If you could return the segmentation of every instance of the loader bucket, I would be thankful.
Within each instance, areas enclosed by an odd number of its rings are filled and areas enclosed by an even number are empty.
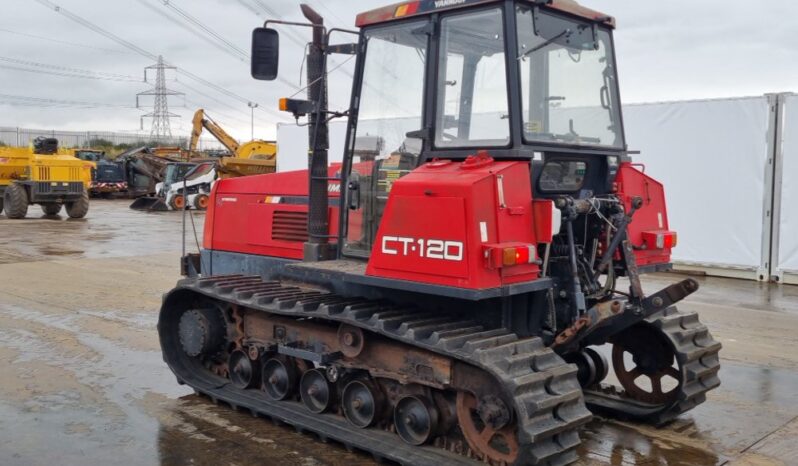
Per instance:
[[[157,197],[142,197],[135,200],[130,206],[131,209],[145,211],[166,211],[170,210],[166,204],[161,198]]]

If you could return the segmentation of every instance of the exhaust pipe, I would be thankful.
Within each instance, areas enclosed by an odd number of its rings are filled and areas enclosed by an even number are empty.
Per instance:
[[[328,102],[327,89],[327,79],[325,75],[325,57],[326,37],[323,26],[324,22],[323,18],[307,4],[302,4],[301,9],[305,18],[313,24],[313,41],[310,45],[307,60],[308,100],[317,104],[317,110],[310,114],[308,127],[309,131],[309,191],[308,242],[304,243],[303,254],[305,261],[318,261],[332,259],[334,255],[329,243],[328,194],[328,165],[329,131],[326,115]]]

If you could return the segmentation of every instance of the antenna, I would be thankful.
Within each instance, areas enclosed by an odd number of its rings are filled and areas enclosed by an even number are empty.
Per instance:
[[[155,88],[137,94],[136,99],[136,107],[141,109],[140,102],[140,96],[154,96],[154,102],[153,111],[141,116],[141,126],[143,130],[143,122],[144,118],[153,118],[150,136],[154,139],[159,140],[167,139],[172,137],[170,122],[171,117],[180,117],[180,115],[169,113],[167,97],[171,95],[186,95],[183,93],[171,90],[166,87],[166,70],[176,70],[176,67],[165,64],[162,56],[159,56],[157,64],[149,66],[145,68],[144,79],[148,83],[148,71],[152,70],[156,70],[156,75]]]

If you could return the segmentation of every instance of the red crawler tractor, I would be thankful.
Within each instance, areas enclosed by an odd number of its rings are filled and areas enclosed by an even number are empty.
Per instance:
[[[704,402],[706,392],[718,386],[719,346],[694,313],[682,313],[673,306],[699,287],[690,278],[647,296],[639,283],[641,274],[667,270],[677,234],[669,230],[663,186],[633,165],[625,144],[612,35],[614,19],[566,0],[419,0],[359,15],[359,31],[325,30],[322,17],[304,5],[303,11],[313,32],[307,59],[309,100],[283,100],[280,107],[308,120],[311,153],[308,170],[218,181],[207,213],[203,250],[182,260],[187,277],[165,296],[158,324],[163,355],[179,381],[212,398],[370,453],[380,459],[411,465],[465,464],[558,465],[575,461],[580,429],[594,412],[662,424]],[[334,52],[357,56],[350,109],[332,112],[327,107],[326,57]],[[270,22],[253,32],[253,77],[275,79],[280,38]],[[328,120],[348,116],[347,143],[342,166],[328,166]],[[380,155],[361,158],[355,146],[360,137],[379,142]],[[356,43],[331,43],[331,37],[357,35]]]

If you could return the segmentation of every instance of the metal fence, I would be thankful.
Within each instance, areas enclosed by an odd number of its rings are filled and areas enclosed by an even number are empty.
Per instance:
[[[114,146],[121,146],[125,145],[133,147],[147,145],[174,146],[186,147],[188,142],[186,137],[155,139],[144,133],[123,133],[96,131],[67,131],[34,129],[14,127],[0,127],[0,141],[3,145],[18,147],[28,147],[34,139],[41,136],[57,138],[61,147],[68,148],[85,148],[98,145],[98,143],[110,144]],[[208,150],[223,149],[220,143],[214,139],[208,139],[200,138],[198,150]]]

